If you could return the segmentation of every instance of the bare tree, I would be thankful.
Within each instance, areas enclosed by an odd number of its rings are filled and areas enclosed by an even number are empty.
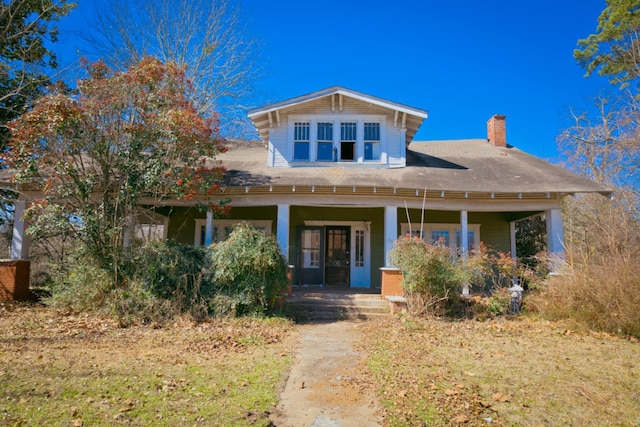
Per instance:
[[[113,0],[95,9],[98,24],[91,35],[87,35],[97,55],[103,57],[108,64],[117,69],[125,69],[148,55],[152,55],[166,62],[172,61],[187,67],[188,76],[194,87],[193,101],[201,113],[208,114],[213,111],[218,111],[221,122],[221,132],[228,138],[244,136],[251,129],[246,118],[247,102],[252,90],[252,84],[259,73],[256,60],[257,42],[250,36],[247,24],[239,7],[228,0]]]
[[[636,194],[640,194],[640,104],[634,96],[621,93],[615,98],[601,96],[594,98],[594,110],[581,113],[570,111],[574,124],[560,135],[559,140],[560,148],[567,159],[570,167],[580,174],[591,178],[600,183],[630,190]]]

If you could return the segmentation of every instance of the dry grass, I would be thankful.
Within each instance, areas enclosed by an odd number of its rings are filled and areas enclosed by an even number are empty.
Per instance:
[[[195,324],[186,321],[163,329],[144,327],[118,328],[112,321],[84,315],[64,316],[46,308],[0,305],[0,425],[51,425],[55,426],[108,425],[189,425],[224,426],[269,425],[268,415],[277,402],[277,394],[291,359],[292,343],[290,336],[292,326],[288,321],[272,319],[261,320],[251,319]]]
[[[534,426],[637,426],[640,422],[640,343],[600,333],[583,334],[570,332],[563,324],[528,319],[450,322],[439,320],[413,320],[397,318],[385,324],[372,324],[367,326],[363,346],[369,354],[368,363],[390,426],[457,425]]]

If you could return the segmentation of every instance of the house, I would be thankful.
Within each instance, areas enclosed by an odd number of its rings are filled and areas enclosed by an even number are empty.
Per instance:
[[[140,231],[197,245],[224,239],[233,224],[244,219],[276,237],[289,263],[295,267],[295,283],[351,287],[381,287],[380,268],[391,267],[387,256],[399,236],[422,233],[426,241],[440,241],[453,251],[468,250],[482,242],[501,251],[515,253],[515,225],[517,221],[544,213],[546,218],[549,252],[561,255],[563,250],[563,229],[560,203],[564,197],[578,193],[609,193],[608,189],[521,151],[507,143],[505,116],[495,115],[487,121],[487,137],[479,139],[421,142],[412,140],[428,115],[426,111],[338,86],[251,110],[249,116],[261,137],[261,141],[234,141],[219,158],[228,171],[220,196],[232,198],[232,208],[228,218],[214,220],[212,212],[202,213],[183,201],[165,201],[165,205],[145,210],[137,220]],[[12,258],[26,258],[26,245],[22,245],[23,223],[16,220]],[[17,205],[17,219],[26,205],[22,200]]]

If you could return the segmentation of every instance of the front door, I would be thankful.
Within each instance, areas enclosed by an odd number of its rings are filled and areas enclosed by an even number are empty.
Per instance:
[[[325,261],[325,284],[328,286],[350,286],[350,238],[351,230],[349,226],[326,226]]]

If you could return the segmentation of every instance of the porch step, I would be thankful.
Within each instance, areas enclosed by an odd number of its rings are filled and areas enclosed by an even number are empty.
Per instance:
[[[378,294],[343,294],[321,293],[306,293],[302,294],[294,294],[286,299],[287,312],[297,321],[366,320],[382,317],[388,317],[390,313],[388,301],[384,299]]]

